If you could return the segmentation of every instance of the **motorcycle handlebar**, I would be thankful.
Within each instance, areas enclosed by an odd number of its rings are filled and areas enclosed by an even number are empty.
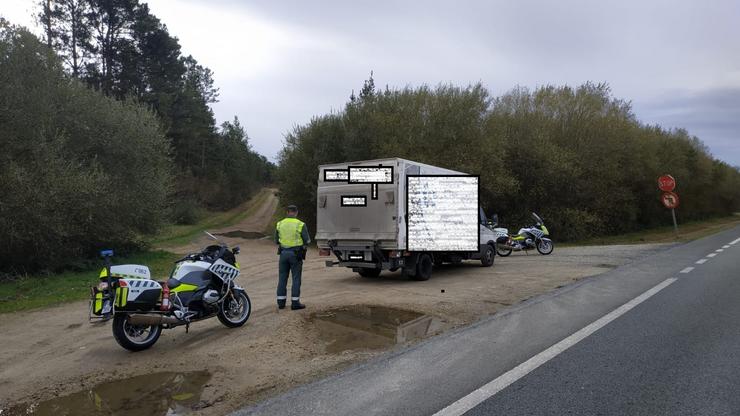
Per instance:
[[[212,251],[207,248],[202,251],[198,253],[193,253],[189,254],[178,260],[174,263],[179,263],[184,261],[193,260],[197,261],[202,259],[208,255]],[[222,245],[218,247],[218,251],[216,254],[216,258],[222,257],[228,249],[228,246]]]

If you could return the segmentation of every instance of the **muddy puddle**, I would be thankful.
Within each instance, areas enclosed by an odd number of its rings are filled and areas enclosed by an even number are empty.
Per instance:
[[[262,233],[258,232],[249,231],[235,230],[236,231],[231,231],[217,235],[233,238],[252,239],[260,239],[265,237],[266,235]]]
[[[327,342],[326,352],[333,354],[340,353],[344,351],[368,349],[372,350],[386,348],[393,345],[422,338],[434,334],[443,328],[443,322],[438,318],[412,311],[380,306],[362,305],[356,305],[318,312],[311,315],[309,319],[318,332],[320,338]]]
[[[211,375],[207,371],[181,373],[169,372],[156,373],[103,383],[89,389],[41,402],[24,404],[0,411],[1,416],[33,415],[38,416],[65,416],[82,415],[101,416],[105,415],[170,416],[184,415],[201,406],[200,396]]]

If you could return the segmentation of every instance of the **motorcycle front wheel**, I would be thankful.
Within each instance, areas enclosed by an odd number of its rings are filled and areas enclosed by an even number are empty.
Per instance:
[[[554,246],[554,245],[552,241],[548,239],[539,239],[536,244],[536,248],[539,253],[543,255],[548,255],[553,252]]]
[[[245,324],[251,313],[251,303],[249,298],[244,290],[233,290],[223,301],[217,315],[220,322],[224,325],[231,328],[239,327]]]
[[[114,338],[122,347],[131,351],[140,351],[149,348],[156,343],[161,334],[162,327],[158,325],[132,325],[129,321],[129,315],[125,313],[116,313],[113,319],[112,328]]]

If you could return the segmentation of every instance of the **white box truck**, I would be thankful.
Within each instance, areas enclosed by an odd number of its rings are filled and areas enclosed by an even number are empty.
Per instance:
[[[384,270],[394,271],[401,269],[404,274],[417,280],[426,280],[430,278],[434,266],[445,262],[456,263],[469,259],[480,260],[485,267],[494,263],[496,234],[493,230],[494,222],[487,219],[479,204],[479,176],[472,175],[399,158],[390,158],[323,165],[319,166],[317,197],[317,230],[315,238],[321,256],[335,257],[325,262],[327,266],[349,267],[364,277],[376,277]]]

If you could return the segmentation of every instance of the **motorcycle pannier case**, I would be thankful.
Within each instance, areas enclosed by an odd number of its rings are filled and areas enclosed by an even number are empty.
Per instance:
[[[154,308],[161,299],[162,289],[161,285],[156,281],[145,279],[119,279],[117,289],[116,287],[115,306],[117,310],[148,310]]]

